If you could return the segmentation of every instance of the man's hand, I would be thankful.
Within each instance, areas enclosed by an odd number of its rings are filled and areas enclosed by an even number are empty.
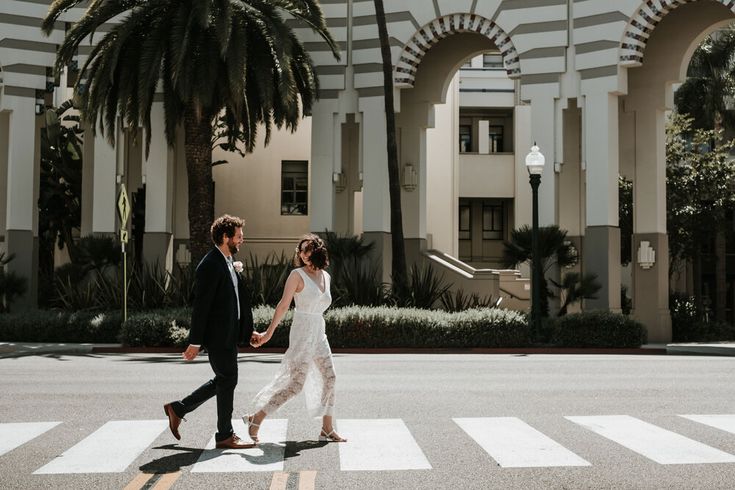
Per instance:
[[[187,361],[191,361],[195,359],[199,353],[200,349],[200,347],[192,345],[189,345],[182,355],[185,360]]]

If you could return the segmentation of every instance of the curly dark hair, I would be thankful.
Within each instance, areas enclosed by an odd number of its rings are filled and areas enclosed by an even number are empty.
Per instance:
[[[309,258],[313,266],[319,269],[325,269],[329,264],[328,252],[324,241],[318,236],[314,234],[307,234],[301,238],[295,250],[293,262],[295,267],[304,267],[304,263],[299,255],[299,251],[312,252]]]
[[[217,218],[213,223],[210,230],[212,239],[215,245],[221,245],[224,241],[225,236],[232,238],[235,234],[237,228],[242,228],[244,225],[244,219],[226,214]]]

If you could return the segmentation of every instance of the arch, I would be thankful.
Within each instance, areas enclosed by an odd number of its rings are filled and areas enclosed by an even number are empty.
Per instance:
[[[457,33],[477,33],[486,37],[493,41],[500,51],[503,57],[505,68],[510,78],[516,78],[520,76],[520,66],[518,54],[509,37],[499,26],[489,19],[475,14],[463,13],[448,15],[438,18],[427,24],[416,32],[410,40],[405,44],[394,72],[394,83],[396,87],[408,88],[414,86],[415,78],[418,67],[422,59],[428,50],[442,39]]]
[[[619,64],[623,66],[634,67],[642,65],[645,49],[652,31],[660,22],[666,14],[680,6],[694,2],[699,0],[645,0],[631,19],[626,28],[623,35],[620,48]],[[727,8],[735,14],[735,0],[713,0]]]

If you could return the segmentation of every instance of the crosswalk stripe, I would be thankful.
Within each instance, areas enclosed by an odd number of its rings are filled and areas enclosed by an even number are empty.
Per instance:
[[[66,451],[60,456],[34,472],[34,474],[104,473],[123,472],[168,426],[168,420],[137,420],[135,421],[111,421],[106,423],[96,431]]]
[[[338,424],[339,434],[348,439],[348,443],[338,443],[340,459],[340,466],[343,471],[390,470],[415,470],[432,468],[422,451],[406,426],[401,419],[341,419]]]
[[[0,456],[28,442],[61,423],[62,422],[33,422],[29,423],[0,423]]]
[[[285,442],[287,435],[288,419],[266,419],[261,425],[259,432],[259,446],[251,449],[225,450],[215,448],[216,443],[214,438],[211,439],[190,472],[260,472],[283,471],[285,447]],[[245,425],[241,419],[232,420],[234,432],[242,437],[245,441],[249,441]]]
[[[627,415],[613,415],[611,416],[574,416],[565,418],[648,458],[660,464],[686,464],[735,462],[735,456],[711,447],[699,442]]]
[[[681,415],[681,417],[719,429],[730,433],[735,434],[735,415],[717,414],[711,415]]]
[[[490,418],[454,418],[453,420],[472,438],[502,467],[552,467],[575,466],[587,466],[591,464],[575,454],[518,418],[512,417],[494,417]]]

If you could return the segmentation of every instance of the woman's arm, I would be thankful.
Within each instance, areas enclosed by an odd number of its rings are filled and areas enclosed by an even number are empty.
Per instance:
[[[286,281],[282,297],[277,305],[272,319],[266,331],[261,338],[260,345],[270,340],[276,328],[285,315],[289,308],[293,299],[294,294],[298,291],[302,290],[304,286],[302,276],[295,270],[292,271]]]

